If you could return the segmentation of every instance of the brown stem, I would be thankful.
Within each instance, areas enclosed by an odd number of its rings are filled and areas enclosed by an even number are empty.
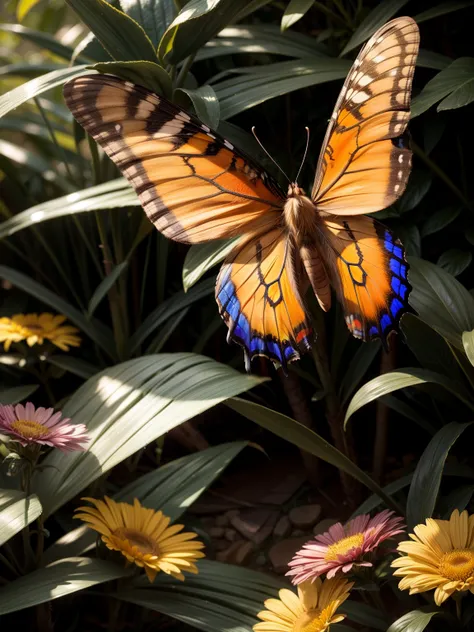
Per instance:
[[[277,371],[279,376],[292,411],[294,419],[303,425],[311,429],[313,425],[312,417],[308,402],[302,390],[299,376],[291,371],[286,377],[281,368]],[[319,467],[319,461],[317,457],[305,451],[301,450],[301,454],[308,480],[315,487],[320,484]]]

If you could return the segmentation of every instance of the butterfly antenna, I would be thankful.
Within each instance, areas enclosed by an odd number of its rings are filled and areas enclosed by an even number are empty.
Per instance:
[[[258,138],[255,131],[255,126],[253,126],[251,130],[256,140],[262,149],[265,153],[276,166],[285,177],[291,185],[291,182],[289,178],[280,166],[265,148],[261,142]]]
[[[310,131],[308,127],[305,127],[306,132],[307,134],[306,145],[304,153],[299,170],[295,179],[296,184],[297,183],[306,158],[309,146]]]

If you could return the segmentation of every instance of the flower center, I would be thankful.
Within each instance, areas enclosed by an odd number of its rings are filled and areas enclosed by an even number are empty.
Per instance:
[[[364,536],[361,532],[353,535],[348,536],[329,546],[324,559],[327,561],[338,561],[339,556],[343,556],[353,549],[362,546],[364,540]]]
[[[128,540],[131,546],[135,547],[144,555],[150,554],[151,555],[159,555],[159,550],[154,539],[151,538],[142,532],[137,530],[124,527],[120,527],[113,532],[116,537],[123,540]]]
[[[27,439],[35,439],[40,438],[48,434],[48,429],[41,424],[35,421],[18,419],[11,424],[11,428],[18,434]]]
[[[294,624],[292,632],[319,632],[323,629],[322,622],[320,616],[322,611],[317,609],[312,609],[298,617]]]
[[[474,550],[470,549],[460,549],[447,553],[442,556],[439,566],[440,573],[445,577],[451,580],[465,581],[473,576],[474,572]]]

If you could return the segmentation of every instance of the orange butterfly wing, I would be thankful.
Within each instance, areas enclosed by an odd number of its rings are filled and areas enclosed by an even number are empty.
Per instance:
[[[412,81],[419,44],[419,31],[415,21],[408,17],[401,17],[387,23],[376,32],[360,52],[344,84],[331,119],[318,163],[312,194],[312,198],[319,211],[345,215],[363,214],[378,211],[390,205],[402,194],[405,189],[411,166],[411,153],[405,131],[408,123]]]
[[[272,228],[276,224],[285,198],[278,185],[270,176],[231,144],[190,115],[163,98],[142,87],[109,75],[91,75],[73,79],[65,85],[64,92],[66,103],[76,119],[99,144],[132,184],[149,218],[164,235],[174,240],[187,243],[198,243]]]
[[[222,316],[229,328],[228,340],[233,340],[244,348],[246,368],[250,371],[250,361],[257,355],[268,357],[285,369],[288,362],[299,359],[300,352],[309,349],[311,341],[311,331],[305,312],[299,290],[295,271],[296,253],[290,238],[284,229],[277,228],[269,232],[249,239],[244,237],[224,263],[217,279],[216,288],[216,298]]]

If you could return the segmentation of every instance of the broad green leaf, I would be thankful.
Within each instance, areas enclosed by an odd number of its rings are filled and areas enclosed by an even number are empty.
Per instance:
[[[461,338],[463,332],[474,329],[474,297],[450,274],[436,265],[422,259],[409,257],[410,268],[409,279],[413,287],[409,300],[410,305],[416,310],[421,319],[443,336],[447,341],[458,349],[463,350]]]
[[[306,87],[345,78],[350,67],[348,60],[335,59],[321,56],[316,58],[287,61],[257,67],[241,73],[242,76],[222,81],[213,85],[220,103],[221,111],[221,118],[225,120],[249,108],[253,107],[270,99]]]
[[[474,404],[470,399],[469,395],[465,390],[462,384],[454,381],[438,373],[426,369],[412,368],[406,368],[381,375],[371,380],[362,386],[354,396],[349,404],[344,421],[344,427],[352,415],[358,410],[367,404],[383,396],[398,390],[412,386],[418,386],[432,383],[443,387],[457,397],[474,411]]]
[[[291,32],[282,33],[277,26],[269,24],[251,24],[247,25],[236,25],[223,29],[218,35],[199,50],[196,56],[196,60],[206,59],[224,55],[249,53],[256,54],[276,54],[291,57],[305,58],[324,55],[326,50],[322,45],[318,45],[314,38],[299,33]]]
[[[93,63],[111,61],[111,57],[107,51],[103,47],[92,32],[89,32],[75,47],[71,60],[71,64],[75,63],[77,59],[84,58]]]
[[[127,15],[104,0],[65,0],[69,5],[96,36],[106,51],[117,61],[144,61],[157,62],[157,57],[152,43],[141,25]]]
[[[49,515],[100,476],[122,461],[176,426],[221,402],[261,383],[263,378],[245,375],[205,357],[189,353],[177,353],[145,356],[116,365],[105,370],[92,377],[76,391],[63,408],[64,416],[69,417],[76,423],[85,423],[91,440],[86,452],[64,454],[57,451],[50,452],[44,461],[45,468],[34,478],[34,489],[42,501],[45,513]]]
[[[226,405],[251,420],[280,437],[292,443],[301,449],[314,455],[352,476],[382,498],[387,505],[400,512],[400,510],[390,497],[386,495],[383,491],[364,471],[359,468],[347,457],[313,431],[291,418],[276,411],[240,398],[235,397],[226,402]]]
[[[398,619],[388,628],[387,632],[423,632],[430,622],[433,617],[441,611],[437,610],[424,612],[420,610],[414,610],[407,613]]]
[[[472,261],[472,253],[466,250],[462,250],[458,248],[453,248],[442,253],[438,259],[437,264],[439,266],[455,277],[460,275],[465,270],[469,267]]]
[[[289,28],[303,17],[312,6],[315,0],[290,0],[284,12],[281,23],[281,30],[283,31]]]
[[[416,170],[409,179],[407,189],[400,199],[396,204],[397,211],[401,214],[411,211],[418,206],[429,191],[431,186],[433,177],[430,171],[420,170]]]
[[[173,521],[178,520],[181,516],[213,482],[248,443],[241,441],[216,446],[172,461],[138,478],[115,495],[113,499],[130,502],[137,497],[144,506],[160,510]],[[93,545],[96,539],[96,534],[86,527],[82,526],[67,533],[50,547],[45,553],[45,561],[49,563],[55,559],[82,554]]]
[[[414,16],[413,18],[418,24],[427,20],[471,6],[474,4],[472,0],[449,0],[436,5]]]
[[[46,359],[49,363],[57,367],[73,374],[86,380],[99,372],[99,368],[80,358],[76,358],[69,355],[48,355]]]
[[[40,0],[19,0],[16,9],[17,20],[21,23],[28,13]]]
[[[131,571],[120,566],[103,560],[77,557],[77,558],[62,559],[48,566],[33,571],[26,575],[19,578],[0,588],[0,616],[8,613],[17,611],[62,597],[98,584],[117,579],[128,575]]]
[[[238,13],[234,19],[234,22],[239,22],[241,21],[262,7],[270,3],[273,0],[248,0],[245,7]]]
[[[468,485],[462,485],[453,489],[450,493],[440,499],[440,506],[442,503],[443,511],[442,519],[449,519],[453,511],[456,509],[460,512],[465,510],[470,502],[472,497],[474,494],[474,487],[473,483]]]
[[[176,13],[176,7],[173,0],[120,0],[120,6],[124,12],[142,26],[147,34],[156,50],[161,39],[164,33],[175,17]]]
[[[376,6],[365,18],[352,36],[341,53],[342,56],[359,46],[372,35],[374,34],[377,29],[383,25],[395,15],[409,0],[381,0]]]
[[[102,62],[94,65],[93,69],[103,73],[108,73],[116,75],[124,79],[143,86],[160,95],[171,98],[172,90],[172,84],[171,79],[166,70],[156,63],[148,61],[113,61],[111,62]]]
[[[366,372],[374,360],[381,348],[380,341],[375,341],[364,345],[360,345],[348,366],[341,383],[340,389],[341,403],[344,404],[357,386],[364,377]]]
[[[187,95],[193,104],[196,114],[200,120],[212,129],[217,129],[219,123],[220,113],[220,107],[219,102],[213,88],[210,85],[206,85],[193,90],[185,88],[180,88],[179,91]]]
[[[19,106],[25,102],[75,77],[85,74],[89,74],[91,72],[86,70],[86,66],[78,66],[63,68],[41,76],[11,90],[0,97],[0,117]]]
[[[463,332],[462,337],[462,341],[465,353],[471,364],[474,366],[474,330],[470,330],[472,331],[467,331]]]
[[[456,219],[461,211],[461,207],[446,207],[434,211],[427,219],[421,227],[421,236],[424,237],[435,233],[443,229]]]
[[[113,358],[116,356],[116,352],[112,336],[110,329],[97,320],[86,318],[81,312],[59,296],[36,281],[24,274],[12,268],[0,265],[0,277],[8,281],[18,288],[52,308],[59,313],[64,315],[84,333],[88,336]]]
[[[356,623],[372,630],[380,630],[384,632],[386,631],[388,622],[385,613],[381,612],[373,607],[366,604],[349,599],[344,602],[344,608],[340,611],[347,615],[347,621]],[[349,630],[353,630],[352,626]],[[331,625],[331,630],[334,628]]]
[[[5,388],[0,389],[0,404],[5,405],[16,404],[28,398],[38,389],[38,385],[34,384],[29,385],[24,385],[15,387]]]
[[[131,337],[130,342],[131,352],[136,351],[139,346],[144,342],[146,338],[169,319],[185,308],[189,306],[198,300],[213,293],[215,284],[213,279],[208,279],[193,288],[190,292],[176,293],[153,310],[141,324]]]
[[[6,157],[14,163],[18,168],[28,170],[34,172],[47,182],[53,184],[61,190],[71,192],[75,187],[67,180],[58,174],[57,170],[51,162],[51,160],[38,154],[34,153],[30,150],[18,144],[15,144],[5,140],[0,139],[0,155]]]
[[[385,395],[380,398],[381,403],[409,419],[415,423],[432,436],[435,434],[437,429],[423,416],[414,408],[404,401],[392,395]]]
[[[363,502],[351,516],[351,518],[364,514],[368,514],[381,505],[382,501],[378,495],[373,494]],[[399,491],[410,485],[414,474],[410,474],[394,481],[384,487],[383,490],[386,494],[391,496],[395,494]]]
[[[36,495],[31,495],[27,497],[23,492],[9,489],[0,489],[0,547],[2,545],[41,515],[42,511],[41,505]]]
[[[0,240],[17,232],[45,221],[68,215],[104,209],[141,205],[135,192],[123,177],[112,181],[72,193],[34,206],[0,223]]]
[[[474,100],[474,58],[467,57],[463,57],[455,60],[446,68],[440,72],[432,79],[427,83],[419,95],[413,100],[411,110],[411,117],[413,118],[424,112],[443,98],[437,110],[457,108],[467,104]]]
[[[87,313],[88,318],[92,317],[92,316],[100,303],[102,301],[121,275],[126,269],[128,266],[128,260],[114,266],[110,273],[103,279],[94,292],[89,302]]]
[[[436,52],[427,50],[420,48],[419,51],[416,65],[420,67],[430,68],[437,70],[442,70],[448,67],[452,62],[451,58]],[[411,109],[411,116],[413,116],[413,106]]]
[[[176,64],[195,52],[218,33],[221,29],[228,25],[232,20],[247,4],[246,0],[189,0],[178,15],[167,29],[159,43],[158,52],[160,59],[165,63]]]
[[[69,60],[73,53],[73,49],[63,44],[50,34],[25,27],[19,24],[4,24],[0,24],[0,31],[16,34],[24,40],[31,42],[40,47],[51,52],[55,55],[63,58]],[[86,60],[78,59],[81,64]]]
[[[183,283],[184,291],[187,292],[206,272],[217,264],[222,262],[227,255],[232,251],[237,241],[235,238],[230,240],[219,240],[191,246],[187,252],[183,266]]]
[[[206,632],[221,632],[225,630],[236,632],[250,632],[253,626],[258,620],[255,615],[262,610],[265,599],[277,596],[278,590],[284,586],[283,582],[268,575],[252,570],[208,560],[199,560],[198,565],[199,572],[196,576],[187,574],[185,582],[180,582],[160,572],[153,584],[145,583],[140,579],[135,583],[138,587],[117,593],[118,598],[165,614]]]
[[[422,523],[433,514],[442,477],[444,465],[450,449],[465,429],[469,427],[471,423],[463,424],[451,422],[438,431],[425,449],[416,467],[408,494],[407,505],[407,523],[410,530],[416,525]]]

